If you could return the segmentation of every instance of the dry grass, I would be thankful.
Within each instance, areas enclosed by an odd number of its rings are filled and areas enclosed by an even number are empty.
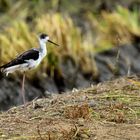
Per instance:
[[[42,32],[48,33],[50,37],[53,41],[58,43],[61,47],[56,49],[54,46],[50,46],[49,43],[48,51],[48,55],[42,64],[41,68],[40,66],[40,71],[46,71],[47,67],[49,68],[52,72],[54,68],[58,68],[59,70],[59,65],[62,60],[66,57],[71,57],[74,61],[78,68],[79,66],[83,72],[87,72],[94,73],[94,75],[98,75],[95,73],[97,73],[96,64],[92,62],[92,61],[87,50],[88,50],[89,46],[85,46],[82,37],[81,32],[79,28],[75,26],[72,20],[69,16],[64,17],[59,13],[55,13],[53,14],[47,14],[35,19],[34,30],[36,32],[31,32],[30,26],[23,21],[16,21],[11,23],[11,25],[5,28],[3,34],[0,34],[0,44],[1,56],[1,60],[3,64],[7,62],[16,56],[20,53],[28,49],[33,47],[37,47],[37,35],[35,34],[38,34]],[[53,24],[53,29],[52,27]],[[86,70],[85,68],[86,65]]]
[[[96,39],[95,46],[97,51],[101,51],[105,49],[108,49],[114,46],[124,44],[129,44],[133,42],[135,38],[140,36],[139,28],[140,29],[139,19],[139,15],[137,10],[133,11],[130,11],[124,7],[118,6],[116,10],[110,13],[111,12],[105,12],[107,11],[102,12],[101,16],[100,16],[97,18],[94,14],[88,13],[87,15],[88,19],[91,24],[93,30],[96,34]]]
[[[18,2],[11,6],[9,2],[10,9],[7,13],[1,17],[0,24],[3,28],[0,34],[0,53],[1,65],[7,62],[16,56],[20,53],[28,49],[33,47],[37,47],[37,35],[42,32],[48,33],[50,37],[53,41],[58,43],[62,47],[57,49],[54,47],[49,45],[48,50],[49,48],[48,55],[40,67],[39,66],[40,72],[45,76],[48,68],[51,72],[53,77],[54,68],[61,71],[60,65],[62,61],[69,57],[74,61],[76,67],[80,69],[82,73],[88,74],[92,74],[94,77],[98,76],[99,72],[94,59],[94,54],[118,45],[123,44],[130,43],[134,41],[135,37],[139,37],[140,34],[139,29],[139,17],[137,11],[131,12],[124,8],[118,7],[116,11],[112,12],[113,13],[103,12],[99,17],[95,14],[89,13],[85,14],[88,22],[91,25],[89,29],[83,34],[81,29],[74,23],[72,18],[68,14],[64,14],[57,12],[50,12],[46,14],[44,4],[43,2],[38,2],[38,6],[43,8],[41,11],[37,11],[36,4],[31,2],[27,7],[25,6],[27,1],[24,2]],[[32,21],[28,23],[26,19],[29,15],[32,17],[34,13],[36,16]],[[29,13],[31,5],[33,8],[33,13]],[[37,73],[35,69],[34,73],[30,74],[31,76]],[[12,18],[16,19],[13,22]],[[40,15],[42,16],[39,16],[39,12],[41,12]],[[20,11],[21,8],[24,11]],[[18,10],[20,12],[14,12]]]
[[[137,139],[140,137],[139,133],[140,119],[140,113],[139,106],[140,108],[139,100],[140,102],[139,93],[139,86],[129,81],[129,78],[122,78],[117,80],[104,83],[96,85],[87,89],[77,91],[72,93],[68,93],[61,95],[54,95],[49,99],[38,99],[40,100],[30,102],[25,108],[22,106],[13,108],[7,111],[0,114],[0,138],[3,139],[46,139],[50,140],[59,139],[101,139],[99,140],[109,139],[113,140],[114,139]],[[139,82],[138,78],[132,80],[135,81]]]

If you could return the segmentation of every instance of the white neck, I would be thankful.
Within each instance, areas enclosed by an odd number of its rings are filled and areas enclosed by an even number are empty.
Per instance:
[[[39,41],[40,49],[40,53],[42,53],[42,55],[46,55],[47,54],[46,43],[44,41],[40,40]]]

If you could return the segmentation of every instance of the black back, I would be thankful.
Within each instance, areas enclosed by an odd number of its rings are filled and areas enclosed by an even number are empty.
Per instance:
[[[31,60],[29,59],[37,60],[39,57],[39,51],[32,49],[30,50],[29,50],[20,55],[19,56],[8,63],[0,67],[1,68],[5,68],[17,65],[25,63],[27,63],[26,60]]]

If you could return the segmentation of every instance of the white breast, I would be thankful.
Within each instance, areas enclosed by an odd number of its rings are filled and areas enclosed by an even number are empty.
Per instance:
[[[37,60],[30,59],[32,60],[27,60],[27,62],[30,70],[31,69],[32,69],[38,66],[46,55],[47,54],[41,53],[40,52],[39,57]]]

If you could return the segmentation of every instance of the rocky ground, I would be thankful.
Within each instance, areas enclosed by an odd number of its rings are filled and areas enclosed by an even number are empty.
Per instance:
[[[24,106],[14,107],[9,110],[5,112],[0,112],[0,139],[32,139],[45,140],[70,139],[81,140],[86,139],[95,140],[131,140],[129,139],[138,140],[140,137],[140,83],[139,78],[134,76],[135,77],[130,77],[120,78],[116,80],[106,82],[80,90],[75,89],[71,92],[66,93],[61,95],[53,94],[46,98],[31,101],[27,103],[25,107]]]

